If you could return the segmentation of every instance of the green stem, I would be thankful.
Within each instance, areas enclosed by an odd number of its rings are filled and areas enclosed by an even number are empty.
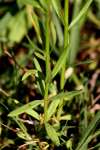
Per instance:
[[[66,51],[66,56],[67,54],[68,40],[68,12],[69,4],[69,0],[65,0],[65,4],[64,7],[65,5],[64,10],[64,51]],[[61,81],[60,83],[61,91],[64,87],[65,80],[64,76],[65,78],[65,74],[66,60],[62,68],[61,77]]]
[[[46,20],[46,42],[45,46],[46,54],[46,75],[45,84],[45,88],[44,103],[44,119],[45,123],[47,119],[46,120],[47,116],[46,118],[47,115],[48,103],[48,91],[49,87],[50,75],[51,71],[50,70],[50,61],[49,46],[49,35],[50,37],[49,32],[49,18],[50,20],[49,15],[49,0],[48,0],[47,4],[48,6]]]

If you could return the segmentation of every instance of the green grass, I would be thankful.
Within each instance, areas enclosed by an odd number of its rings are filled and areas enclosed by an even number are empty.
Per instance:
[[[10,6],[6,7],[2,5],[0,12],[4,14],[0,18],[0,51],[1,58],[6,55],[7,56],[8,66],[0,75],[1,79],[0,83],[1,85],[0,89],[1,103],[0,101],[1,109],[1,131],[2,142],[0,145],[2,149],[13,146],[14,148],[19,149],[23,147],[30,150],[34,149],[38,150],[41,149],[57,149],[58,146],[60,149],[79,150],[86,150],[98,147],[98,138],[100,135],[100,129],[98,129],[100,122],[100,111],[91,113],[92,106],[91,97],[94,95],[89,90],[87,81],[90,81],[89,76],[85,77],[85,72],[80,72],[78,67],[94,63],[94,61],[89,59],[77,63],[76,59],[79,49],[81,49],[80,41],[85,40],[79,35],[87,20],[87,16],[90,16],[98,29],[99,26],[92,16],[89,15],[92,9],[93,0],[80,1],[76,0],[71,3],[69,0],[64,0],[62,3],[58,0],[53,1],[45,0],[17,0],[17,3],[14,3],[16,11]],[[70,15],[70,6],[71,4],[73,9],[73,14]],[[12,130],[15,128],[14,139],[13,134],[8,130]],[[73,126],[73,121],[77,122],[79,123]],[[69,22],[71,15],[72,17],[71,23]],[[69,72],[71,68],[73,72]],[[96,145],[95,143],[95,139],[97,139]],[[13,11],[14,15],[11,15]],[[70,136],[67,134],[70,133]],[[97,19],[95,14],[95,18]]]

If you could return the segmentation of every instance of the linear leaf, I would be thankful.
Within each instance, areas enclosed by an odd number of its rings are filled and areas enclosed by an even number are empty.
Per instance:
[[[87,128],[83,136],[76,149],[77,150],[83,150],[83,147],[85,146],[85,142],[87,146],[87,142],[88,138],[93,130],[95,129],[100,120],[100,110],[93,119]]]
[[[17,130],[17,136],[22,139],[26,140],[26,137],[23,131],[19,130],[18,132]]]
[[[45,60],[45,57],[39,52],[35,51],[34,53],[39,59],[44,60]]]
[[[31,16],[30,14],[30,16],[31,20],[37,35],[38,40],[41,44],[42,42],[41,33],[39,24],[39,20],[36,14],[35,13],[34,11]]]
[[[97,131],[93,134],[92,134],[89,136],[88,137],[81,147],[81,150],[85,150],[85,149],[87,146],[89,142],[92,142],[90,141],[100,135],[100,130],[99,130]]]
[[[61,12],[61,5],[59,0],[51,0],[53,7],[56,12],[58,16],[62,22],[63,24],[63,16]]]
[[[23,113],[29,109],[31,109],[37,107],[39,105],[43,104],[43,100],[35,100],[27,104],[25,104],[25,105],[20,107],[13,111],[8,114],[9,117],[17,116]],[[63,92],[57,95],[50,98],[48,99],[51,100],[55,100],[63,98],[65,101],[68,100],[69,100],[75,96],[76,96],[82,93],[84,91],[80,90],[82,91],[77,91],[67,92]]]
[[[80,94],[84,92],[81,90],[80,91],[76,91],[66,92],[62,92],[57,95],[50,98],[50,100],[63,99],[66,101],[69,100],[75,96],[79,95]]]
[[[56,32],[58,40],[58,45],[61,47],[63,47],[63,43],[64,39],[63,36],[63,30],[61,26],[61,23],[54,10],[52,13],[52,20],[55,26],[56,30]]]
[[[43,50],[38,47],[33,40],[32,41],[28,35],[26,35],[26,37],[29,43],[29,46],[27,46],[33,49],[34,49],[34,53],[35,51],[39,52],[44,55],[44,54]],[[33,52],[33,51],[32,50],[32,52]]]
[[[57,36],[56,38],[56,33],[55,26],[52,20],[50,23],[51,36],[52,38],[51,39],[53,40],[51,40],[54,46],[56,44]]]
[[[22,81],[26,79],[30,76],[31,76],[35,75],[36,71],[36,70],[31,69],[29,70],[23,75],[22,80]]]
[[[25,104],[25,105],[20,107],[13,111],[8,114],[9,117],[12,117],[17,116],[25,112],[30,109],[37,107],[37,106],[42,104],[43,102],[43,100],[35,100],[27,104]]]
[[[52,75],[51,73],[52,77],[53,79],[60,70],[65,62],[66,58],[67,58],[67,54],[65,50],[64,50],[57,62],[55,66],[52,71]]]
[[[20,118],[16,117],[13,117],[13,118],[16,122],[20,128],[23,133],[21,137],[21,135],[18,135],[22,138],[24,138],[28,140],[31,140],[31,138],[27,131],[27,129],[23,122],[18,119]],[[19,132],[19,134],[20,134],[20,133]]]
[[[81,61],[78,63],[73,65],[73,66],[77,66],[85,64],[89,64],[95,62],[95,60],[89,60],[91,59],[85,61]]]
[[[47,112],[47,122],[49,120],[51,116],[55,113],[60,101],[60,99],[56,99],[58,100],[53,100],[50,105]]]
[[[34,57],[33,62],[34,60],[34,64],[37,70],[38,70],[37,74],[36,78],[37,76],[37,85],[42,95],[44,95],[45,83],[43,79],[43,76],[41,67],[37,59]]]
[[[77,17],[73,20],[69,26],[69,31],[77,22],[78,24],[78,22],[86,13],[91,4],[93,0],[88,0],[85,5],[82,9]]]
[[[59,146],[60,144],[60,143],[57,133],[53,127],[48,123],[46,123],[45,126],[47,133],[49,137],[54,143],[55,145]]]
[[[37,58],[34,57],[33,59],[34,63],[35,66],[38,71],[42,72],[41,66],[40,65],[37,59]]]
[[[60,120],[68,120],[66,121],[71,120],[72,116],[69,114],[63,116],[62,117],[61,115]]]
[[[35,111],[31,109],[27,109],[29,110],[25,111],[26,113],[38,120],[40,120],[40,118],[39,114]]]

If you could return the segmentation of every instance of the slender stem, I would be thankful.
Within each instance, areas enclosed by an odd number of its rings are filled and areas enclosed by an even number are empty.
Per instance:
[[[69,4],[69,0],[65,0],[65,4],[64,7],[65,5],[64,10],[64,49],[66,52],[66,56],[67,54],[68,40],[68,12]],[[60,84],[61,90],[64,88],[64,84],[65,80],[64,75],[65,73],[66,61],[65,62],[62,69],[61,76],[61,80]]]
[[[48,90],[50,78],[50,72],[51,74],[50,67],[50,60],[49,45],[49,18],[50,20],[49,15],[49,0],[47,2],[47,4],[48,6],[46,20],[46,42],[45,46],[46,54],[46,75],[45,84],[45,88],[44,103],[44,119],[45,123],[47,119],[46,120],[47,116],[46,118],[47,115],[48,103]]]

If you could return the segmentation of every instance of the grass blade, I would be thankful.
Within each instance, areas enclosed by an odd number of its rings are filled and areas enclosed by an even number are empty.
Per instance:
[[[93,1],[94,0],[88,0],[85,5],[82,9],[77,17],[73,20],[69,26],[68,30],[69,28],[69,30],[82,18],[86,13],[88,9]]]
[[[89,142],[93,139],[100,135],[100,130],[98,131],[92,135],[89,136],[81,147],[81,150],[86,150],[84,149],[88,150],[86,149]]]
[[[91,133],[96,127],[100,120],[100,111],[99,111],[91,122],[87,128],[85,133],[78,145],[76,149],[77,150],[83,150],[81,149],[85,146],[85,142],[87,146],[87,140]]]

